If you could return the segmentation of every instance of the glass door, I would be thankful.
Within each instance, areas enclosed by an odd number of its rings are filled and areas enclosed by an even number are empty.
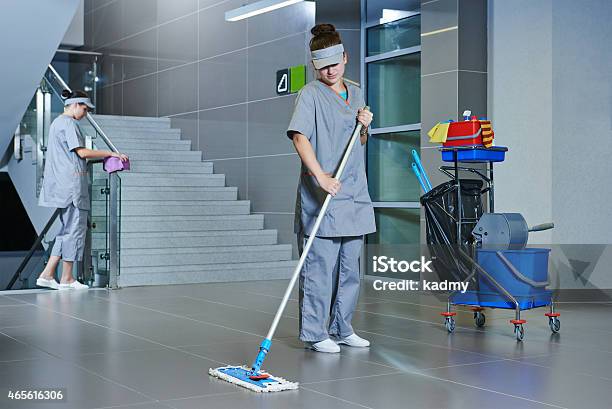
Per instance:
[[[420,153],[420,88],[421,47],[420,42],[420,13],[416,11],[381,9],[382,13],[375,21],[363,21],[361,29],[362,42],[362,85],[367,103],[371,107],[374,117],[366,150],[367,175],[370,195],[374,204],[377,232],[366,236],[366,242],[363,267],[366,274],[370,275],[408,279],[413,278],[405,273],[374,270],[373,256],[393,257],[397,260],[416,260],[420,258],[420,186],[411,169],[413,148]],[[362,0],[362,8],[367,11],[371,0]],[[369,15],[373,13],[365,12],[361,15]]]

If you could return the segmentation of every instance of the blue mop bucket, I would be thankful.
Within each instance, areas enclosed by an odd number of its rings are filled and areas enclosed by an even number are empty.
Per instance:
[[[500,284],[513,296],[540,296],[547,292],[543,286],[534,286],[515,274],[498,255],[496,250],[479,249],[477,252],[477,262]],[[501,250],[501,252],[510,263],[526,278],[532,281],[542,283],[548,281],[548,260],[551,249],[539,248],[527,248],[520,250]],[[479,293],[484,294],[496,294],[500,291],[491,284],[489,280],[481,274],[479,277]]]

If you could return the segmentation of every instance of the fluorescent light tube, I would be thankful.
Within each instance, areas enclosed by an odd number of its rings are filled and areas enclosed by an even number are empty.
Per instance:
[[[303,0],[261,0],[227,12],[225,14],[225,20],[233,22],[248,18],[257,15],[305,1]]]

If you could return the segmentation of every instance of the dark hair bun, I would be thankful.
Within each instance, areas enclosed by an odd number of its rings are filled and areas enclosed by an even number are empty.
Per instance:
[[[72,90],[74,91],[63,90],[61,95],[63,99],[76,98],[82,97],[87,98],[90,96],[85,92],[81,90]]]
[[[311,33],[313,36],[317,36],[326,33],[335,33],[336,30],[334,25],[330,24],[318,24],[311,29]]]

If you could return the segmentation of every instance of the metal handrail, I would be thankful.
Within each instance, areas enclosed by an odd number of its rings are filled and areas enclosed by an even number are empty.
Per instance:
[[[100,127],[94,119],[91,114],[87,113],[86,117],[89,122],[107,145],[113,152],[118,153],[119,151],[110,139]],[[69,91],[73,91],[72,90],[57,72],[50,63],[48,67],[63,88]],[[45,78],[46,81],[49,82],[48,79]]]
[[[61,49],[57,49],[57,53],[69,54],[78,55],[99,56],[103,56],[104,54],[99,52],[85,51],[77,50]]]
[[[18,279],[32,257],[34,253],[38,247],[42,242],[43,238],[56,220],[60,213],[60,209],[56,209],[55,211],[45,226],[26,256],[14,274],[6,289],[6,290],[10,290]]]

